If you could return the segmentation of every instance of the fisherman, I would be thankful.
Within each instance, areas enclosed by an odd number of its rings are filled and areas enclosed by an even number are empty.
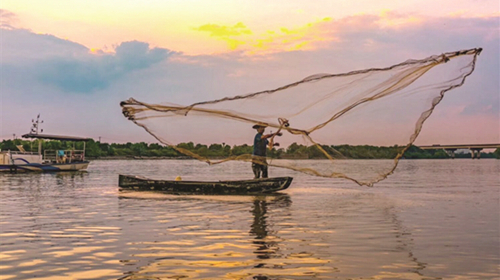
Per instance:
[[[252,169],[254,174],[254,178],[256,179],[260,178],[262,172],[262,178],[268,178],[268,169],[266,160],[267,146],[270,144],[268,139],[274,136],[281,136],[280,129],[275,133],[264,135],[264,131],[267,126],[268,125],[260,123],[253,126],[253,129],[257,129],[257,134],[255,135],[254,142],[252,158]],[[275,146],[279,146],[279,142],[272,145]]]

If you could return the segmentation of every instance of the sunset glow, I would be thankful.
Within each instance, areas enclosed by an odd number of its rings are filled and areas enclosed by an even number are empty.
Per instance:
[[[500,141],[499,108],[499,56],[500,10],[498,1],[445,0],[441,1],[420,0],[346,1],[319,0],[312,3],[297,0],[287,1],[242,1],[220,0],[210,2],[193,0],[183,1],[164,1],[158,0],[136,1],[107,0],[103,1],[54,0],[50,1],[27,0],[5,0],[0,3],[3,82],[1,90],[3,101],[1,136],[6,138],[25,123],[21,116],[34,110],[55,119],[51,112],[70,110],[56,103],[71,104],[75,102],[99,107],[99,115],[82,110],[80,119],[53,120],[48,123],[69,122],[102,123],[104,119],[119,130],[110,133],[104,124],[91,127],[80,126],[86,134],[105,135],[111,140],[147,138],[131,132],[117,105],[122,100],[133,96],[146,98],[153,102],[172,102],[187,103],[242,94],[281,86],[318,73],[340,73],[366,68],[385,67],[411,59],[419,59],[449,51],[480,47],[484,49],[479,59],[477,69],[464,86],[447,96],[422,132],[421,142],[431,142],[447,138],[491,142]],[[473,136],[457,129],[463,124],[469,125],[477,120],[479,129]],[[445,135],[436,131],[448,121],[453,128]],[[452,108],[465,108],[459,112]]]
[[[90,3],[74,0],[63,1],[59,0],[42,2],[33,0],[24,1],[6,0],[1,2],[0,7],[15,14],[14,26],[30,29],[37,33],[48,34],[78,42],[89,48],[108,49],[124,41],[131,40],[146,41],[155,46],[164,47],[190,54],[206,54],[239,50],[255,53],[261,51],[314,49],[314,42],[332,39],[327,37],[322,37],[319,29],[325,21],[334,22],[340,19],[357,15],[380,15],[379,26],[396,28],[403,25],[413,25],[421,23],[428,17],[444,16],[477,17],[497,17],[499,13],[497,4],[497,10],[491,9],[491,5],[472,5],[467,1],[440,1],[438,5],[433,1],[407,1],[405,5],[397,1],[377,1],[377,3],[358,1],[316,1],[314,5],[305,5],[300,1],[289,1],[269,3],[265,1],[250,1],[242,5],[232,1],[218,1],[208,6],[199,1],[160,1],[156,0],[140,1],[128,1],[110,0]]]

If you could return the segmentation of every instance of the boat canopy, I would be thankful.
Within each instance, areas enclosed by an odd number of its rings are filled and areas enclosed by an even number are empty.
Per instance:
[[[22,135],[23,138],[29,138],[48,139],[52,140],[69,141],[81,141],[86,142],[94,139],[90,138],[89,138],[70,136],[48,135],[49,134],[33,134],[30,133]]]

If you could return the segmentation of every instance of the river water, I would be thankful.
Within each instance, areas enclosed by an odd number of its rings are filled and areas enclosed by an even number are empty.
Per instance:
[[[213,166],[190,160],[164,160],[92,161],[87,172],[59,174],[0,174],[0,279],[312,279],[500,279],[500,161],[491,159],[457,159],[453,160],[402,160],[393,175],[371,188],[358,186],[349,181],[318,178],[283,169],[269,168],[272,176],[293,176],[294,180],[289,189],[279,194],[258,196],[182,196],[148,192],[118,191],[118,173],[142,175],[157,178],[172,179],[179,175],[184,179],[207,180],[252,178],[249,163],[230,163]],[[358,161],[363,167],[367,162]]]

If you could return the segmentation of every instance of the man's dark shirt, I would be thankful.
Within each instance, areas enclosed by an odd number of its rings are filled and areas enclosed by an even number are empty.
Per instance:
[[[261,133],[257,133],[255,136],[254,141],[253,151],[253,155],[260,156],[266,156],[267,148],[268,143],[269,143],[267,139],[261,139],[262,135]]]

